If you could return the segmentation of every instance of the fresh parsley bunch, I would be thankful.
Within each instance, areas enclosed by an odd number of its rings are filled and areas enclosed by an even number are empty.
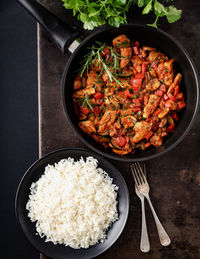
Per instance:
[[[156,17],[155,21],[151,26],[157,27],[157,22],[159,17],[166,17],[169,23],[172,23],[179,20],[181,18],[182,10],[178,10],[175,6],[171,5],[169,6],[165,6],[161,3],[156,0],[62,0],[66,9],[73,9],[73,16],[77,15],[78,19],[83,22],[84,29],[92,30],[96,27],[103,25],[107,22],[110,25],[114,27],[119,27],[120,24],[127,23],[126,13],[129,9],[132,4],[136,4],[143,9],[142,14],[147,14],[151,11],[155,12]],[[161,2],[169,2],[169,0],[165,0]]]

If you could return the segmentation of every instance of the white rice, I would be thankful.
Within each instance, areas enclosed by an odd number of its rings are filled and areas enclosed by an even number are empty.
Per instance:
[[[55,244],[62,244],[76,249],[88,247],[94,245],[100,241],[102,242],[106,237],[106,231],[110,225],[118,219],[117,204],[117,193],[118,187],[112,183],[112,180],[105,171],[98,167],[98,161],[92,157],[87,157],[85,162],[83,158],[75,162],[74,159],[69,157],[60,161],[54,165],[47,165],[44,173],[39,180],[31,185],[29,199],[26,208],[29,212],[28,215],[31,221],[36,223],[36,228],[37,232],[41,237],[45,237],[46,242],[52,241]]]

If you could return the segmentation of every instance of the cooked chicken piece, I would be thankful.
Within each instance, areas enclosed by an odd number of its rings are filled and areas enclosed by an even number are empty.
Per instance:
[[[120,109],[120,113],[122,117],[125,116],[132,115],[133,111],[132,108],[128,108],[127,110]]]
[[[123,46],[124,47],[122,43],[127,43],[128,46],[130,44],[130,40],[128,39],[126,35],[122,34],[123,35],[120,35],[115,38],[114,38],[112,42],[114,47],[118,47]]]
[[[82,83],[81,78],[79,75],[75,77],[74,81],[74,85],[73,86],[74,90],[77,90],[82,88]]]
[[[120,78],[122,79],[120,79],[121,85],[120,87],[125,88],[132,88],[132,87],[129,80],[125,79]]]
[[[157,147],[162,145],[162,137],[160,135],[156,134],[155,134],[151,137],[150,142],[150,143],[156,147]]]
[[[166,116],[169,111],[169,108],[165,108],[165,109],[161,111],[158,115],[158,119],[159,117],[160,119]]]
[[[154,52],[156,51],[156,49],[151,47],[145,46],[143,46],[143,50],[145,51],[149,51]]]
[[[151,64],[153,61],[159,60],[157,61],[161,62],[165,62],[164,61],[165,56],[160,52],[158,52],[152,51],[151,53],[150,51],[148,58]]]
[[[131,47],[127,47],[125,48],[121,48],[121,56],[122,56],[120,60],[120,68],[123,68],[127,66],[131,59],[132,55],[132,49]]]
[[[93,122],[88,120],[86,121],[79,122],[79,126],[83,132],[84,132],[89,135],[92,133],[95,133],[96,131],[96,129]]]
[[[110,128],[109,134],[111,137],[116,136],[118,132],[115,126],[113,125],[111,125]]]
[[[107,87],[106,89],[105,87],[104,93],[104,97],[107,97],[112,96],[115,91],[116,90],[112,87]]]
[[[97,91],[101,91],[101,86],[103,85],[103,81],[102,83],[101,78],[98,78],[98,76],[96,72],[92,70],[92,71],[89,72],[86,83],[86,88],[92,88],[90,87],[96,86]]]
[[[159,106],[163,111],[165,108],[165,102],[163,98],[160,100]]]
[[[174,124],[174,120],[173,120],[172,116],[168,115],[167,118],[167,120],[170,125]]]
[[[85,88],[86,86],[86,78],[84,77],[82,77],[82,87]]]
[[[98,117],[97,115],[94,121],[94,124],[97,128],[99,125],[100,121]]]
[[[161,137],[164,137],[168,135],[168,133],[166,132],[162,132],[161,135]]]
[[[109,76],[107,72],[103,72],[105,73],[102,75],[102,80],[105,82],[109,81]]]
[[[161,118],[161,121],[159,125],[160,129],[161,128],[165,126],[167,122],[167,118],[165,116],[162,120]]]
[[[127,67],[125,68],[120,71],[120,75],[118,76],[123,77],[129,77],[129,79],[131,75],[133,75],[132,67],[131,69],[127,69]]]
[[[143,112],[143,116],[144,118],[148,118],[154,111],[157,107],[159,103],[160,99],[157,95],[150,95],[148,102],[148,103],[144,108]]]
[[[164,83],[167,85],[171,85],[173,81],[174,77],[173,64],[174,60],[172,59],[158,65],[158,70],[157,72],[160,80],[164,80]]]
[[[145,137],[151,129],[151,124],[147,122],[143,121],[139,121],[141,122],[137,122],[134,127],[135,133],[134,137],[133,138],[133,142],[137,143],[141,141],[144,137],[145,139]]]
[[[153,77],[157,77],[157,74],[155,69],[151,68],[151,70],[149,72],[152,78]]]
[[[127,117],[122,117],[121,121],[125,129],[133,127],[137,121],[137,119],[133,116],[125,116]]]
[[[88,120],[92,121],[93,123],[95,119],[96,118],[94,113],[90,113],[88,116]]]
[[[140,49],[140,52],[143,58],[146,58],[147,54],[147,52],[142,49]]]
[[[155,78],[151,80],[146,84],[146,89],[149,91],[154,91],[159,88],[160,84],[160,81],[156,78]]]
[[[109,96],[109,103],[110,105],[115,107],[116,109],[119,108],[119,104],[117,98],[115,96],[111,96],[110,98]]]
[[[122,126],[121,125],[119,121],[116,121],[114,124],[114,125],[117,129],[121,129]]]
[[[175,78],[174,81],[170,86],[167,92],[168,95],[170,93],[173,92],[174,88],[178,85],[180,84],[182,77],[183,76],[179,73],[178,73]]]
[[[93,88],[86,88],[79,90],[73,93],[73,98],[78,98],[76,99],[84,98],[85,94],[89,94],[87,95],[89,96],[95,93],[95,89]]]
[[[113,149],[111,150],[117,154],[121,155],[125,155],[131,152],[133,150],[131,148],[127,150],[123,150]]]
[[[120,84],[119,84],[115,81],[110,82],[109,80],[106,84],[106,86],[112,87],[116,90],[120,88],[131,88],[132,86],[130,82],[131,81],[125,78],[118,78],[118,79],[120,82]]]
[[[140,65],[141,65],[142,61],[139,56],[133,56],[131,61],[132,61],[134,67]]]
[[[174,81],[175,85],[179,85],[181,81],[182,77],[183,76],[179,73],[178,73],[175,78]]]
[[[98,131],[99,133],[104,132],[105,129],[109,129],[109,128],[114,122],[116,118],[117,113],[118,112],[114,111],[108,110],[110,111],[106,111],[102,117],[99,124],[99,128]]]

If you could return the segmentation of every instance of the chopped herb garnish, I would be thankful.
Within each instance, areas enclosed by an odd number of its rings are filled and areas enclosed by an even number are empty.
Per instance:
[[[81,106],[82,107],[83,107],[88,105],[91,111],[93,111],[93,108],[91,104],[87,93],[86,93],[83,99],[82,98],[83,102]]]

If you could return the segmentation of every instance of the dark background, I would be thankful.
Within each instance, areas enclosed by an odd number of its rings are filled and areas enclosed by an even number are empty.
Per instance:
[[[0,4],[0,83],[1,90],[0,99],[1,106],[0,113],[0,117],[1,123],[0,132],[1,154],[0,158],[1,170],[1,186],[0,190],[1,194],[0,220],[1,224],[0,245],[1,249],[0,256],[1,259],[26,259],[39,258],[39,254],[33,249],[25,239],[21,230],[19,227],[15,218],[14,199],[18,183],[26,170],[38,157],[38,119],[37,94],[37,25],[30,15],[21,8],[16,1],[1,0]]]
[[[25,239],[19,227],[15,218],[14,205],[14,199],[17,187],[20,180],[26,170],[38,157],[38,129],[37,76],[37,28],[36,23],[28,13],[14,0],[0,0],[0,40],[0,68],[1,74],[0,78],[1,88],[1,111],[0,117],[1,123],[0,132],[1,154],[0,158],[1,166],[1,181],[2,185],[0,189],[1,196],[0,219],[1,224],[0,247],[1,247],[0,258],[5,259],[15,258],[20,259],[31,259],[39,258],[39,254],[33,249]],[[200,18],[200,4],[199,0],[177,0],[175,3],[176,6],[183,9],[183,17],[180,22],[170,25],[165,22],[160,21],[160,28],[169,32],[177,38],[189,52],[199,69]],[[131,10],[128,16],[137,16],[137,22],[152,22],[151,16],[141,16],[140,11],[135,13]],[[60,0],[53,0],[57,5],[61,5]],[[44,0],[51,6],[52,0]]]

